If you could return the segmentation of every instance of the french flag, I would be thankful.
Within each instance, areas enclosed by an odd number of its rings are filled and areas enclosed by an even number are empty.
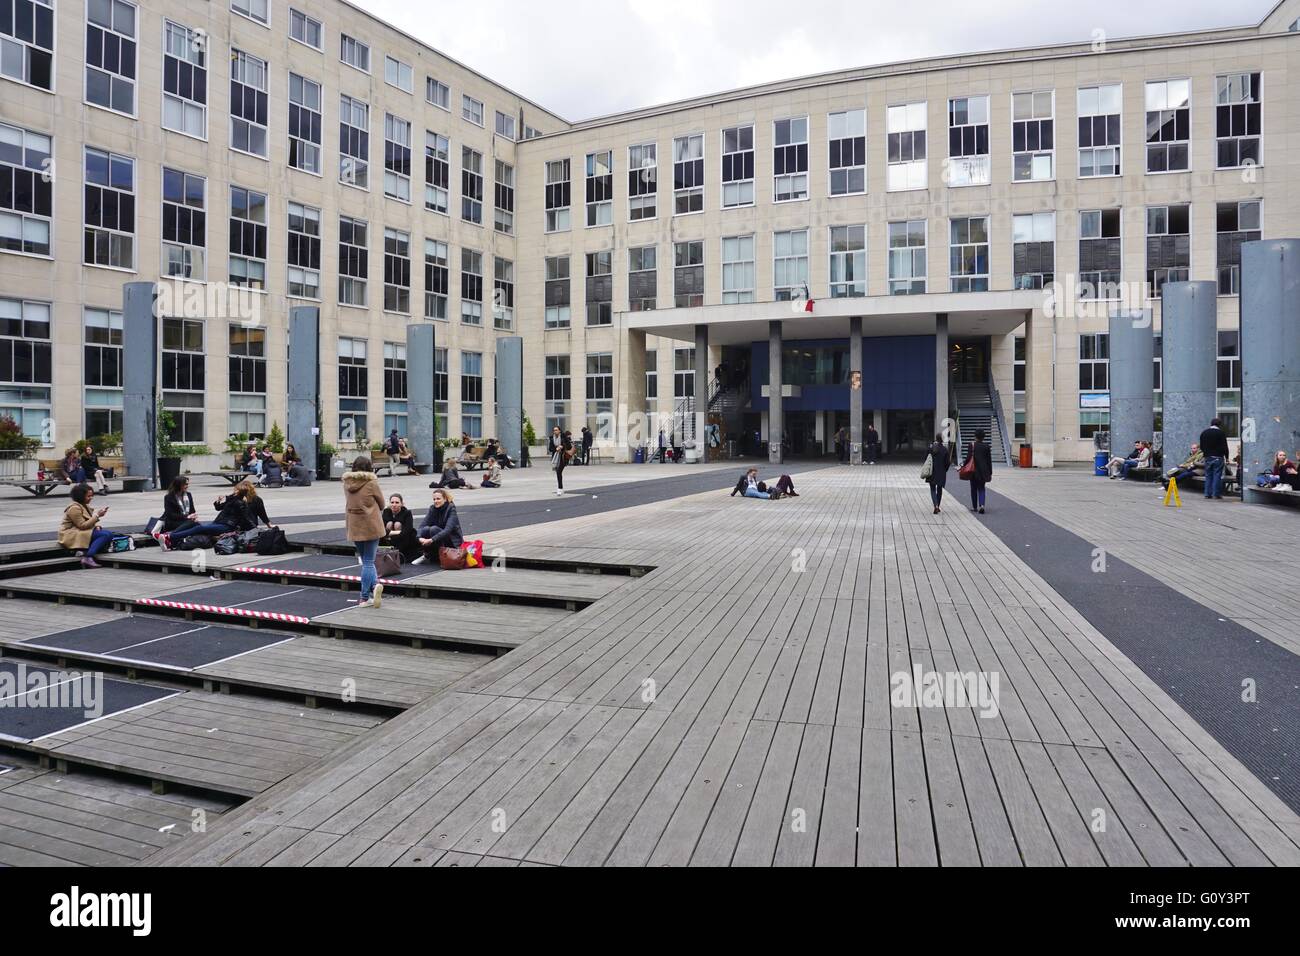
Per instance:
[[[803,290],[805,301],[804,311],[807,313],[814,313],[814,301],[811,295],[808,284],[805,282],[803,285]]]

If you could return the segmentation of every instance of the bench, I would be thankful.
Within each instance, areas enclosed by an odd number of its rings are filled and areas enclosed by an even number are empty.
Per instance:
[[[55,488],[64,484],[62,479],[6,479],[0,480],[0,487],[11,487],[20,488],[38,497],[44,497]]]
[[[473,445],[462,448],[462,453],[456,460],[456,467],[471,471],[476,468],[485,467],[486,463],[484,456],[486,445]]]
[[[1245,501],[1252,503],[1264,503],[1296,508],[1300,508],[1300,491],[1291,491],[1275,488],[1263,488],[1256,486],[1246,488]]]
[[[400,464],[385,451],[372,452],[371,458],[373,470],[377,476],[382,468],[390,477],[394,476],[394,465]],[[416,461],[413,465],[413,470],[407,473],[414,474],[425,474],[430,467],[430,463],[423,463]]]
[[[106,477],[107,481],[121,482],[123,492],[138,492],[146,490],[146,486],[151,480],[151,476],[139,476],[120,474],[126,470],[125,461],[121,456],[101,456],[99,460],[101,470],[107,471],[112,470],[115,474],[111,477]],[[56,485],[64,482],[65,476],[62,467],[62,459],[38,459],[38,467],[43,470],[47,477],[41,481],[13,480],[24,482],[16,485],[30,491],[38,496],[43,496],[49,493],[49,488],[37,491],[25,487],[26,483],[36,486],[52,480]]]

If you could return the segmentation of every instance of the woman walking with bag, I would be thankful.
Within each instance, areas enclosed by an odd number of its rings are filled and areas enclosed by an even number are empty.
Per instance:
[[[975,439],[968,447],[959,477],[970,482],[970,489],[972,506],[971,511],[985,514],[986,484],[992,480],[992,468],[991,449],[985,441],[985,432],[978,428],[975,433]]]
[[[928,475],[923,473],[923,479],[927,481],[930,487],[933,509],[933,514],[941,514],[941,502],[946,482],[946,475],[950,465],[948,449],[941,436],[936,434],[934,441],[927,451],[929,456],[927,463],[930,469]]]
[[[381,607],[383,586],[377,582],[375,559],[380,541],[386,534],[381,514],[386,505],[370,460],[367,456],[360,456],[353,461],[352,470],[342,475],[345,497],[347,539],[352,542],[361,562],[360,601],[358,607]]]
[[[571,433],[567,431],[561,433],[557,425],[553,431],[548,447],[551,451],[551,463],[556,475],[557,485],[556,496],[563,496],[563,472],[565,468],[572,460],[575,454]]]

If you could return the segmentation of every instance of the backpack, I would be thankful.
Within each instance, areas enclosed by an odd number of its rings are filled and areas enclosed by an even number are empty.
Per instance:
[[[235,532],[229,532],[218,537],[215,542],[213,547],[216,554],[226,556],[235,555],[239,550],[239,543],[240,535]]]
[[[288,553],[289,549],[286,533],[279,528],[269,528],[258,533],[254,547],[257,554],[262,555],[276,555]]]
[[[257,545],[261,532],[255,529],[239,533],[237,544],[237,553],[252,553],[256,551]]]

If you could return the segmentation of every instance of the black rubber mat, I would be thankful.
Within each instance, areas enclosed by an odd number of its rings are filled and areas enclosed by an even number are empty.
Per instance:
[[[183,668],[196,668],[287,640],[290,636],[261,630],[241,629],[156,618],[136,616],[33,639],[25,642],[42,648],[91,653],[130,662],[160,664]]]
[[[335,573],[356,576],[360,575],[360,566],[355,558],[333,554],[304,554],[270,564],[257,565],[261,568],[322,573]],[[397,575],[388,575],[387,578],[399,578],[410,575],[421,569],[405,564]]]
[[[344,591],[337,588],[296,585],[285,585],[256,581],[238,581],[167,595],[164,600],[194,603],[312,617],[333,612],[356,604],[358,596],[356,591]]]
[[[1095,545],[1022,506],[989,491],[987,514],[979,519],[1234,756],[1295,811],[1300,812],[1300,668],[1300,657],[1195,601],[1127,563],[1107,554],[1105,573],[1092,572]],[[1255,700],[1243,702],[1243,682],[1250,680],[1255,688]]]
[[[0,660],[0,694],[5,699],[0,707],[0,736],[26,742],[176,694],[171,689],[113,679],[82,671],[57,671],[51,668],[8,660]],[[43,674],[43,682],[57,682],[61,695],[49,693],[43,701],[36,690],[30,690],[32,674]],[[82,673],[88,674],[95,689],[92,693],[76,688]]]

